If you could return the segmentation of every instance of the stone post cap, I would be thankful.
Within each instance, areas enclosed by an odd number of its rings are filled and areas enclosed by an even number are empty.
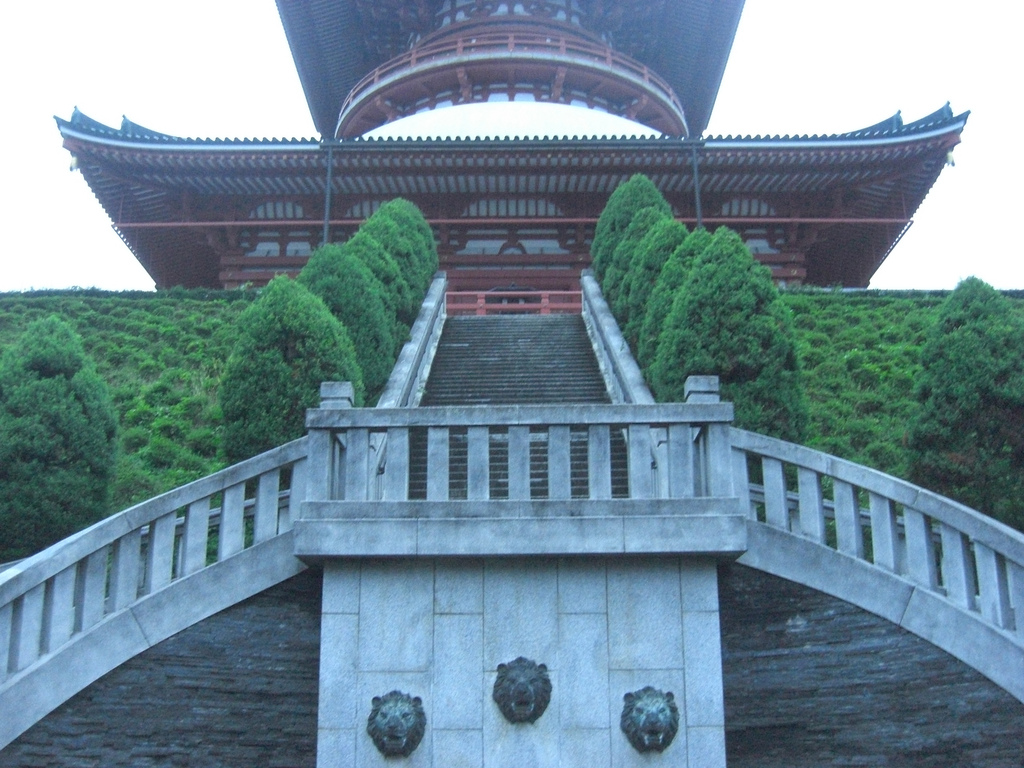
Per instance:
[[[696,375],[687,377],[684,383],[684,402],[691,403],[706,403],[719,402],[719,377],[708,375]]]
[[[342,382],[330,381],[325,381],[320,384],[321,408],[351,408],[354,404],[354,388],[352,383],[347,381]]]

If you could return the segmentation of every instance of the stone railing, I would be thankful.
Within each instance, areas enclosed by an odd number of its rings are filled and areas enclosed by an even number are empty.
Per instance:
[[[290,489],[305,489],[306,437],[117,513],[0,573],[0,743],[0,747],[71,694],[143,648],[228,605],[219,599],[236,601],[252,589],[266,588],[258,578],[233,590],[217,567],[290,531],[303,495]],[[218,571],[220,580],[208,605],[197,585],[189,592],[187,608],[179,606],[168,615],[149,616],[144,606],[151,604],[166,612],[158,596],[176,585],[200,579],[207,571]],[[50,680],[36,671],[65,652],[71,653]],[[104,626],[111,630],[107,645],[86,638]]]
[[[809,449],[758,434],[731,429],[734,485],[750,520],[766,526],[765,553],[754,542],[743,560],[831,593],[886,616],[963,659],[1024,701],[1024,536],[993,519],[946,498],[880,472]],[[821,569],[821,557],[782,550],[770,531],[779,531],[842,556],[833,561],[834,569]],[[896,579],[873,579],[871,570]]]
[[[733,405],[699,400],[705,394],[694,389],[691,402],[681,404],[435,407],[408,409],[362,409],[346,407],[347,399],[337,392],[307,414],[310,492],[295,528],[296,554],[308,557],[336,555],[523,553],[559,551],[560,536],[591,536],[591,543],[563,551],[672,551],[739,552],[743,547],[735,525],[741,521],[732,489],[728,437]],[[699,543],[695,526],[720,524],[725,528]],[[664,525],[663,536],[653,535],[657,525]]]

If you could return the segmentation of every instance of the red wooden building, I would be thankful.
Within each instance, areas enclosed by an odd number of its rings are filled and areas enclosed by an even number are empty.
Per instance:
[[[595,223],[613,188],[636,172],[650,176],[672,205],[680,221],[734,227],[781,283],[864,286],[909,225],[960,136],[968,114],[954,115],[948,106],[918,121],[904,124],[898,116],[857,132],[815,137],[703,137],[738,23],[743,0],[548,0],[539,3],[480,0],[344,0],[330,2],[277,1],[320,140],[194,140],[168,136],[125,121],[118,129],[102,125],[77,112],[59,125],[65,144],[125,242],[160,287],[261,285],[277,273],[296,274],[318,243],[344,239],[382,202],[400,195],[419,205],[437,234],[439,256],[453,290],[484,290],[512,285],[551,290],[573,289],[588,256]],[[410,140],[365,139],[361,134],[386,123],[428,109],[495,100],[521,100],[579,105],[627,117],[662,132],[662,137]]]

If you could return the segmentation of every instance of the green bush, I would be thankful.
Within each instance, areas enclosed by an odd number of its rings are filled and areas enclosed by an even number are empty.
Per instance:
[[[351,381],[355,387],[357,404],[362,403],[363,383],[354,348],[345,328],[330,312],[321,300],[299,283],[282,276],[270,282],[259,299],[238,318],[241,329],[239,340],[227,363],[220,390],[220,398],[225,424],[223,447],[228,461],[233,463],[270,449],[301,436],[305,430],[305,410],[319,404],[319,384],[324,381]]]
[[[0,561],[27,556],[102,518],[106,514],[109,489],[115,468],[117,420],[108,388],[84,350],[81,339],[66,322],[54,316],[30,323],[23,335],[0,356],[0,530],[4,531],[0,546]]]
[[[591,247],[592,265],[596,278],[603,287],[605,274],[612,260],[614,253],[636,213],[645,208],[654,207],[667,215],[671,215],[671,207],[651,181],[645,176],[638,174],[618,186],[612,193],[596,224],[594,240]]]
[[[719,375],[722,398],[735,403],[735,425],[796,442],[803,438],[808,415],[793,338],[790,313],[781,300],[767,269],[756,262],[737,233],[722,227],[713,235],[710,245],[697,257],[674,303],[659,344],[651,375],[656,396],[663,401],[682,401],[685,378],[691,375]]]
[[[363,263],[380,282],[384,289],[383,297],[389,315],[394,318],[393,332],[397,341],[401,344],[406,340],[409,325],[407,319],[413,305],[418,306],[418,300],[409,282],[396,261],[383,244],[370,234],[365,223],[342,247],[349,253]],[[391,222],[384,223],[382,219],[378,229],[392,229],[395,225]]]
[[[620,284],[615,313],[620,316],[624,335],[633,350],[637,350],[639,338],[653,289],[669,257],[681,247],[688,235],[687,227],[670,217],[663,217],[653,225],[637,246],[631,263]]]
[[[711,243],[711,234],[703,227],[689,234],[678,248],[670,254],[657,277],[647,303],[640,326],[636,345],[638,365],[646,369],[653,363],[657,350],[657,344],[670,312],[677,293],[684,282],[694,259]]]
[[[394,318],[389,316],[384,302],[382,285],[365,264],[354,256],[350,249],[331,243],[316,250],[298,277],[299,282],[324,301],[330,311],[346,328],[354,346],[357,360],[361,369],[368,402],[375,402],[387,381],[396,359],[397,350],[393,332],[395,325]]]
[[[647,207],[636,212],[614,252],[601,282],[602,289],[620,325],[624,327],[628,320],[627,307],[628,297],[625,292],[624,281],[640,259],[640,246],[656,226],[671,219],[665,212],[655,207]]]
[[[968,278],[953,291],[940,308],[938,322],[930,332],[922,353],[922,367],[916,392],[922,408],[910,430],[910,447],[913,453],[912,478],[918,483],[959,500],[1024,531],[1024,323],[1001,294],[978,278]]]
[[[396,198],[381,205],[367,223],[368,224],[375,219],[389,219],[398,225],[401,243],[393,252],[401,267],[407,272],[409,281],[417,294],[424,296],[438,267],[438,258],[433,231],[424,216],[414,204],[402,198]],[[405,254],[409,261],[407,268],[400,259],[400,254]]]

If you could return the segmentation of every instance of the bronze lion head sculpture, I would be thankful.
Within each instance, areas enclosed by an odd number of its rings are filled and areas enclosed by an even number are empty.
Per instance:
[[[670,745],[678,730],[679,724],[679,712],[672,692],[663,692],[647,685],[640,690],[624,694],[624,705],[620,722],[622,730],[633,747],[639,752],[662,752]]]
[[[382,697],[372,697],[372,709],[367,722],[367,732],[380,752],[386,756],[409,756],[416,748],[424,736],[426,724],[426,716],[420,697],[412,697],[395,689]]]
[[[534,722],[542,715],[550,702],[552,690],[552,685],[545,666],[523,657],[519,657],[506,664],[499,664],[492,696],[505,718],[511,723]]]

